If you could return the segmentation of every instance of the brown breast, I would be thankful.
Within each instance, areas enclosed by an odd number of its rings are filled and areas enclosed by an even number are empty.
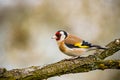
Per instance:
[[[66,50],[64,43],[64,41],[63,41],[59,43],[59,49],[63,52],[67,51]]]

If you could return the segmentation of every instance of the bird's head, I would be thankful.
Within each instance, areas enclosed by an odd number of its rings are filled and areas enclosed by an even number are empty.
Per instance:
[[[60,31],[57,31],[53,37],[52,38],[52,39],[56,39],[56,41],[62,41],[66,39],[68,35],[68,33],[67,32],[63,30],[58,30]]]

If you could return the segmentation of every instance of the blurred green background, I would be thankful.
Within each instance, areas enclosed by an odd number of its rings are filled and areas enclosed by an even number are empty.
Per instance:
[[[51,38],[57,30],[65,30],[86,40],[87,41],[104,46],[105,45],[111,41],[117,38],[120,38],[120,0],[0,0],[0,67],[4,67],[8,69],[22,68],[32,66],[43,66],[52,63],[56,62],[69,57],[63,54],[59,51],[57,46],[55,40],[52,40]],[[119,80],[120,78],[120,71],[118,70],[105,70],[103,71],[97,70],[95,71],[88,72],[86,73],[72,74],[55,77],[48,79],[49,80]],[[119,51],[118,53],[106,59],[119,59],[120,56]]]

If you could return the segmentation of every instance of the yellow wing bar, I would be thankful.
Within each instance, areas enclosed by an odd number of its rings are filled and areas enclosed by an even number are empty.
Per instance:
[[[83,45],[80,43],[76,43],[73,45],[81,48],[89,48],[89,46]]]

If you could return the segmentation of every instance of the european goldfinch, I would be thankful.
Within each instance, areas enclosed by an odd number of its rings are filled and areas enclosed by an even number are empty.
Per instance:
[[[97,49],[107,49],[98,45],[94,45],[81,39],[76,36],[70,34],[63,30],[58,30],[60,31],[57,31],[53,37],[52,38],[52,39],[56,39],[58,46],[60,50],[61,51],[65,54],[69,56],[71,56],[75,57],[80,56],[84,54],[85,54],[85,52],[94,49],[92,48]]]

